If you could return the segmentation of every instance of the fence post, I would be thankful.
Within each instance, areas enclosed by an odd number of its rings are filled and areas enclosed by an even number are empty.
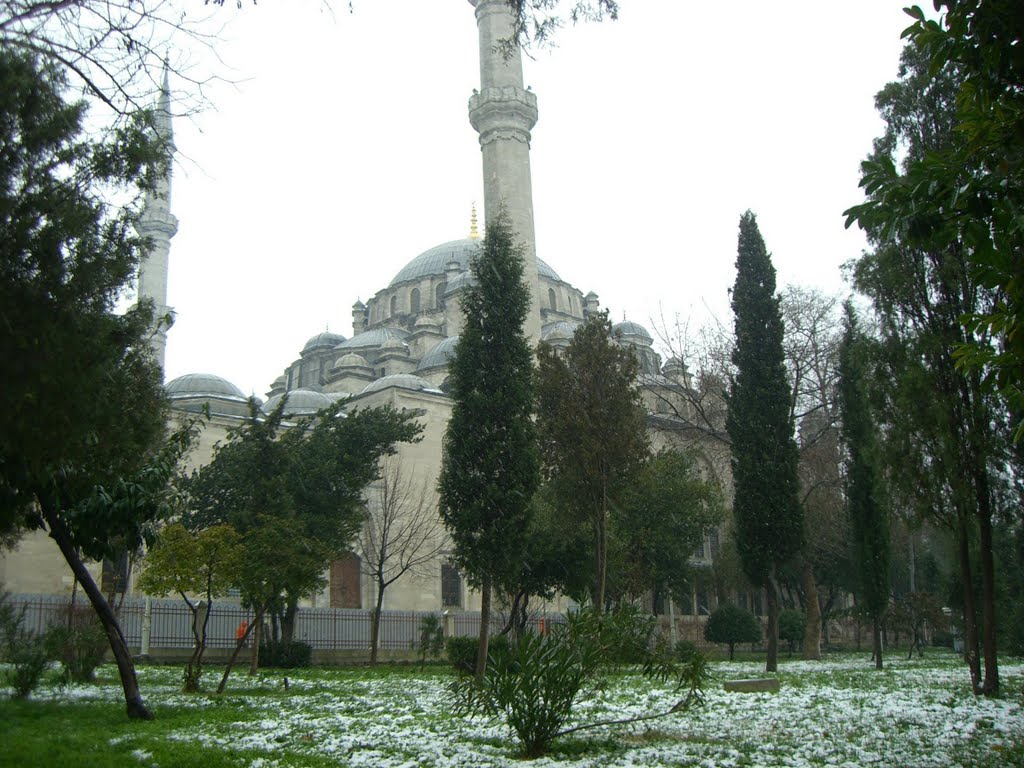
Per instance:
[[[144,612],[141,636],[141,643],[140,652],[142,656],[148,656],[150,651],[151,621],[152,623],[152,602],[151,597],[147,595],[145,598]]]

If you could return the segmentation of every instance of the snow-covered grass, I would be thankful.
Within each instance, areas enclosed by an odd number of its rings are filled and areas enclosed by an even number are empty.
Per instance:
[[[446,687],[452,676],[447,669],[396,668],[292,671],[285,691],[283,671],[233,677],[226,696],[180,694],[180,668],[146,667],[139,669],[141,687],[158,720],[133,724],[124,719],[115,669],[104,666],[97,685],[42,689],[29,703],[0,701],[0,765],[180,766],[278,768],[297,766],[372,766],[376,768],[523,766],[512,737],[503,724],[451,716]],[[595,729],[558,742],[551,754],[529,764],[539,766],[707,766],[883,766],[887,767],[1024,766],[1024,665],[1008,661],[1001,668],[1005,696],[994,701],[971,696],[964,667],[954,656],[935,651],[922,660],[890,659],[884,672],[874,672],[864,655],[832,657],[822,662],[783,661],[780,667],[781,690],[775,694],[724,693],[721,680],[763,675],[760,662],[714,663],[717,682],[709,688],[704,708],[639,725]],[[577,721],[616,718],[667,710],[679,698],[670,690],[638,676],[613,676],[600,696],[579,706]],[[218,670],[210,669],[204,683],[214,687]]]

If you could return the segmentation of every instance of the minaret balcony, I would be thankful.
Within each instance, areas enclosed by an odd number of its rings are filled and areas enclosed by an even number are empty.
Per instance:
[[[506,85],[485,88],[471,96],[469,102],[469,116],[471,125],[480,135],[481,146],[500,138],[511,138],[526,144],[530,143],[530,131],[536,123],[538,118],[537,99],[535,93],[515,86]]]

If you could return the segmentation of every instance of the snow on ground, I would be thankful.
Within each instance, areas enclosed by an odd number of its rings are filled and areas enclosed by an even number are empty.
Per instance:
[[[725,694],[720,680],[762,676],[763,665],[752,663],[715,663],[716,682],[708,689],[705,707],[644,724],[587,730],[575,738],[594,742],[586,748],[570,750],[529,763],[542,768],[616,766],[654,768],[673,766],[790,766],[945,768],[970,765],[1024,739],[1024,714],[1018,694],[997,700],[977,698],[969,693],[965,668],[950,657],[943,661],[891,659],[882,673],[873,673],[863,655],[819,662],[783,662],[779,671],[783,686],[777,694]],[[505,725],[453,716],[445,687],[449,676],[412,671],[389,674],[352,670],[335,674],[290,672],[291,690],[284,696],[279,673],[233,677],[228,694],[237,705],[237,717],[172,731],[167,738],[253,752],[245,766],[270,768],[286,755],[318,755],[337,760],[339,765],[376,768],[523,767]],[[668,710],[680,697],[675,692],[637,677],[615,678],[599,696],[578,706],[577,721],[626,717]],[[148,701],[159,711],[160,707],[201,707],[224,702],[211,696],[186,696],[176,691],[181,675],[177,669],[142,668],[139,677]],[[71,686],[53,697],[60,699],[117,698],[117,686]],[[1000,675],[1018,691],[1024,664],[1003,664]]]

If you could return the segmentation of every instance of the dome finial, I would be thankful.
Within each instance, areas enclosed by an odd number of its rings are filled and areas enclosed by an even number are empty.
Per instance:
[[[477,224],[477,214],[475,204],[475,200],[471,207],[471,215],[469,239],[476,240],[480,239]]]

